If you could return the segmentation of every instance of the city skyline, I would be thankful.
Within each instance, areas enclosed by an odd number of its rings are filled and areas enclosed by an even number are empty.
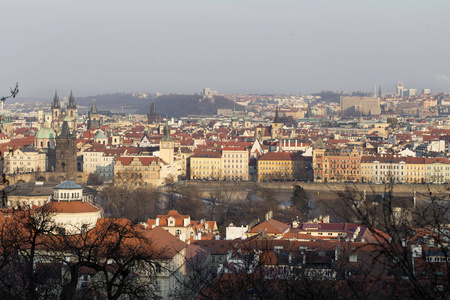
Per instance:
[[[406,88],[429,89],[434,93],[450,90],[450,61],[447,56],[450,43],[445,39],[450,23],[445,14],[450,4],[444,1],[400,1],[393,3],[383,0],[366,3],[352,0],[310,2],[302,1],[235,1],[155,2],[135,1],[131,4],[118,1],[99,1],[55,2],[16,1],[0,4],[3,15],[0,24],[4,29],[0,35],[2,42],[0,89],[6,91],[18,81],[21,87],[21,97],[49,97],[57,89],[63,91],[75,90],[77,96],[90,96],[103,93],[126,92],[196,93],[206,86],[223,93],[307,94],[327,90],[373,90],[374,85],[381,85],[384,93],[394,93],[396,81],[404,82]]]

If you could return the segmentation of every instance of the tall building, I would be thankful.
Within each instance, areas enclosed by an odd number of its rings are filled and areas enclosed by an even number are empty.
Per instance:
[[[67,177],[72,177],[76,174],[77,170],[77,154],[76,139],[75,130],[72,134],[70,131],[68,122],[64,121],[62,125],[61,132],[56,138],[56,161],[55,172],[63,172],[69,175]]]
[[[96,104],[96,100],[94,98],[93,100],[90,111],[89,110],[88,116],[87,129],[91,129],[94,128],[99,129],[100,127],[100,118],[99,114],[97,110]]]
[[[399,97],[403,97],[404,87],[404,83],[402,82],[397,82],[396,84],[397,96]]]
[[[159,115],[156,111],[155,103],[153,102],[151,105],[151,107],[149,113],[147,115],[147,120],[149,125],[151,124],[155,124],[158,120],[159,119]]]

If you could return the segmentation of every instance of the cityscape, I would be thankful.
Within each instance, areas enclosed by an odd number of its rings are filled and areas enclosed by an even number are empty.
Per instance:
[[[1,2],[0,141],[0,298],[39,300],[148,300],[233,300],[450,299],[450,65],[449,54],[450,2],[444,0],[372,1],[345,0],[297,1],[284,0],[88,1],[15,0]]]
[[[105,267],[107,256],[81,257],[71,238],[83,247],[103,247],[84,238],[111,238],[118,248],[134,257],[130,264],[149,265],[134,275],[148,279],[146,283],[137,283],[135,277],[119,282],[130,289],[143,288],[143,298],[229,298],[236,293],[259,298],[273,297],[273,293],[289,291],[296,298],[323,293],[338,293],[341,298],[364,296],[397,297],[398,289],[412,297],[417,296],[406,270],[413,271],[419,286],[434,284],[422,294],[445,298],[448,237],[448,185],[450,181],[449,139],[450,133],[450,93],[433,93],[429,90],[404,89],[404,83],[398,82],[394,93],[383,93],[380,87],[372,92],[325,91],[309,95],[274,95],[222,94],[205,87],[196,97],[202,103],[225,97],[228,108],[218,107],[214,115],[188,115],[176,118],[158,113],[157,100],[181,96],[141,93],[122,96],[138,98],[146,103],[147,111],[133,113],[134,106],[119,106],[113,112],[93,97],[82,113],[73,92],[61,98],[57,92],[45,102],[5,99],[2,103],[2,122],[1,145],[4,180],[2,214],[4,229],[14,226],[16,236],[30,238],[26,222],[41,222],[36,213],[53,225],[34,231],[40,242],[54,243],[54,238],[68,240],[71,254],[67,257],[42,257],[45,246],[32,258],[42,260],[43,278],[57,265],[59,275],[52,279],[54,283],[34,283],[54,296],[70,290],[75,298],[101,296],[112,297],[118,291],[106,289],[107,278],[98,278],[101,272],[114,272]],[[132,239],[148,242],[146,253],[114,238],[118,225],[132,232]],[[303,286],[305,279],[321,282],[324,290]],[[406,254],[404,270],[390,259]],[[26,240],[19,252],[38,245]],[[68,261],[79,261],[80,265],[65,267]],[[70,271],[78,275],[77,280],[64,273]],[[244,290],[236,291],[236,284],[244,285]],[[262,288],[266,283],[274,287],[268,290]],[[117,273],[126,266],[117,264]],[[398,242],[403,248],[394,250]]]

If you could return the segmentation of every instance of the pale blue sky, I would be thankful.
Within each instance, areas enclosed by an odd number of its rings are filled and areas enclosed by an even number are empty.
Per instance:
[[[433,92],[450,90],[450,69],[450,17],[450,1],[386,0],[371,1],[365,0],[264,1],[238,0],[168,1],[120,0],[15,0],[0,2],[0,70],[0,96],[18,81],[21,85],[21,97],[50,97],[56,88],[64,96],[72,89],[79,96],[118,92],[176,92],[195,93],[207,86],[224,93],[309,93],[324,90],[373,90],[375,84],[381,84],[384,92],[394,92],[395,81],[404,81],[407,88],[431,88]]]

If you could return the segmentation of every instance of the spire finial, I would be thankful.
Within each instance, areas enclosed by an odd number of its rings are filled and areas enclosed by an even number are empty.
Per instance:
[[[76,108],[75,98],[74,98],[72,90],[71,89],[70,93],[68,105],[68,108]]]
[[[57,90],[55,90],[55,94],[53,99],[52,108],[60,108],[60,104],[59,99],[57,92]]]

